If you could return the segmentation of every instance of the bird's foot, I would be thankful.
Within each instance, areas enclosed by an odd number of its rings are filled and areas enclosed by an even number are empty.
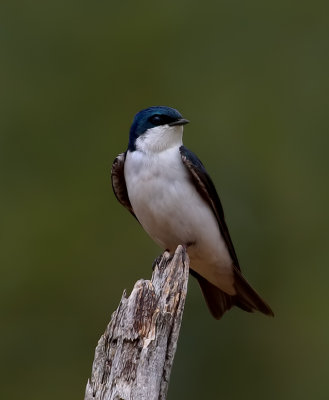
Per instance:
[[[164,261],[166,263],[170,262],[174,255],[170,255],[169,258],[165,259],[164,260],[164,256],[163,258],[164,253],[158,256],[157,256],[153,262],[152,266],[152,270],[153,272],[156,266],[157,266],[161,269],[163,265]],[[169,252],[168,248],[167,250],[166,248],[165,252]]]
[[[192,246],[195,246],[196,242],[195,241],[191,241],[189,242],[188,242],[184,245],[183,246],[185,251],[187,251],[188,248]]]
[[[158,256],[154,259],[152,266],[152,271],[154,271],[154,270],[157,265],[160,266],[162,258],[162,254]]]
[[[186,256],[187,252],[188,254],[188,248],[195,245],[197,243],[194,241],[190,241],[192,242],[187,242],[186,244],[182,244],[182,245],[184,252],[182,254],[182,259],[185,264]]]

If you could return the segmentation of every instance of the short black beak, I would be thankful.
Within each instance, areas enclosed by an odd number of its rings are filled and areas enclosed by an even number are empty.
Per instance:
[[[174,121],[168,124],[169,126],[184,125],[190,122],[189,120],[182,118],[181,119]]]

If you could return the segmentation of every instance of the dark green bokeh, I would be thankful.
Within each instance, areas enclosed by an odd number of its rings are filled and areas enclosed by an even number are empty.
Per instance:
[[[1,84],[0,153],[1,239],[0,243],[1,349],[1,398],[33,400],[82,398],[91,367],[95,345],[118,302],[124,288],[130,290],[137,279],[150,277],[152,260],[160,252],[130,215],[116,201],[111,190],[109,176],[112,159],[126,148],[130,123],[136,111],[151,105],[167,105],[178,108],[192,123],[185,128],[185,144],[196,152],[205,163],[219,190],[241,265],[247,278],[272,306],[276,314],[274,319],[233,310],[219,322],[211,320],[196,283],[191,279],[181,335],[170,385],[169,399],[329,399],[327,379],[329,371],[328,269],[328,107],[329,35],[327,2],[264,1],[94,2],[59,1],[3,2],[0,7]]]

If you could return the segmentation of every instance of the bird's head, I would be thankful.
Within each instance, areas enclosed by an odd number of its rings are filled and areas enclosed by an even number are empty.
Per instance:
[[[138,112],[135,116],[130,131],[128,150],[132,151],[139,150],[146,152],[158,152],[174,146],[182,144],[183,125],[187,124],[189,121],[183,118],[181,114],[176,110],[172,108],[164,106],[153,106]]]

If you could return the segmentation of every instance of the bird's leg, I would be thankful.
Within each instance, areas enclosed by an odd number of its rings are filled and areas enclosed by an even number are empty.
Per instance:
[[[184,249],[183,256],[183,262],[185,262],[185,256],[187,253],[188,248],[195,245],[195,242],[193,241],[191,242],[187,242],[187,243],[182,245],[183,249]]]
[[[162,262],[164,253],[167,252],[170,253],[170,249],[166,249],[165,252],[154,259],[156,260],[153,261],[152,268],[153,272],[156,266],[157,265],[158,265],[160,269],[162,266]],[[183,261],[185,262],[185,255],[187,252],[188,248],[196,244],[194,243],[196,242],[187,242],[186,244],[182,244],[182,246],[184,250],[183,257],[184,257]],[[174,257],[174,253],[173,253],[169,255],[170,256],[166,259],[166,263],[169,263],[172,259]]]
[[[187,243],[183,245],[185,251],[187,251],[188,248],[195,245],[197,243],[194,241],[190,241],[192,242],[187,242]]]
[[[164,253],[162,253],[162,254],[156,257],[153,262],[152,267],[152,271],[154,271],[154,270],[157,264],[158,265],[160,269],[161,267],[163,256]],[[170,252],[169,249],[166,249],[165,252]],[[170,259],[174,256],[172,256],[171,255],[169,260],[172,260]]]
[[[161,260],[162,258],[162,254],[158,256],[154,259],[152,266],[152,271],[154,271],[154,270],[156,266],[156,265],[160,265]]]

